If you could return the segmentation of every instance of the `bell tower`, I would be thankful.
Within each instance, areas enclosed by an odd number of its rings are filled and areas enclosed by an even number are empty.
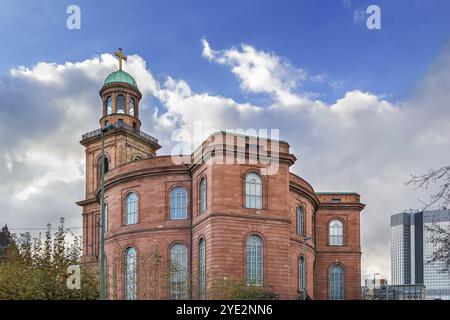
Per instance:
[[[102,145],[102,138],[104,143],[105,161],[105,180],[109,179],[107,172],[121,165],[131,162],[153,157],[156,155],[156,151],[161,148],[157,139],[141,131],[141,125],[139,107],[142,95],[134,78],[128,73],[122,70],[122,61],[128,58],[122,54],[122,48],[114,54],[119,58],[119,69],[107,76],[99,93],[101,100],[101,107],[100,128],[83,135],[80,142],[85,148],[85,199],[76,203],[83,207],[83,238],[86,239],[83,249],[83,261],[88,262],[96,262],[98,258],[98,229],[100,210],[99,197]]]
[[[142,95],[137,86],[135,79],[129,74],[122,70],[122,60],[126,60],[128,58],[122,54],[122,49],[118,49],[120,50],[114,54],[119,57],[119,70],[112,73],[106,78],[103,86],[99,93],[102,101],[102,113],[103,115],[100,120],[100,125],[102,129],[110,125],[125,125],[138,130],[140,129],[141,123],[139,119],[139,103],[142,97]]]

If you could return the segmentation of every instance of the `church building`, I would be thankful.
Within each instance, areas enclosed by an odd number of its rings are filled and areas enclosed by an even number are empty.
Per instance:
[[[102,150],[103,144],[105,155],[104,168],[105,244],[108,299],[227,299],[238,292],[253,291],[272,299],[359,299],[361,282],[360,214],[364,207],[358,193],[318,192],[305,180],[289,170],[296,160],[287,142],[222,132],[213,133],[191,154],[176,156],[158,154],[159,144],[157,139],[141,130],[140,102],[142,95],[134,78],[122,70],[122,55],[120,50],[120,69],[107,76],[100,92],[101,102],[99,128],[83,135],[80,143],[85,147],[85,199],[76,203],[82,207],[83,231],[83,264],[98,264],[99,256]],[[268,174],[268,167],[273,159],[277,161],[277,171]],[[226,154],[235,161],[219,161]]]

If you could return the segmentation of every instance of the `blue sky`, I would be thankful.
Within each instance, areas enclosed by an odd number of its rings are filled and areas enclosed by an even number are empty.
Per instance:
[[[143,94],[140,113],[144,130],[161,140],[163,155],[173,146],[172,131],[184,129],[199,121],[215,129],[248,128],[278,128],[282,139],[288,141],[298,160],[291,170],[309,181],[317,191],[354,191],[360,193],[365,204],[361,226],[363,252],[362,273],[378,272],[390,277],[389,216],[402,210],[422,206],[418,199],[426,200],[431,192],[404,187],[411,175],[448,164],[450,139],[450,2],[446,0],[413,0],[367,1],[361,0],[229,1],[110,1],[2,0],[0,14],[0,134],[0,201],[3,211],[0,223],[23,228],[44,226],[48,222],[56,223],[63,212],[69,226],[81,227],[80,208],[73,204],[84,196],[84,150],[78,143],[82,134],[97,128],[100,111],[98,92],[106,75],[117,68],[117,61],[110,55],[121,46],[130,57],[124,68],[135,77]],[[364,19],[354,19],[355,13],[364,12],[370,3],[381,7],[381,30],[368,30]],[[76,3],[81,9],[81,30],[66,29],[67,7]],[[254,69],[248,61],[259,61]]]
[[[310,0],[298,1],[154,1],[130,0],[125,2],[99,1],[27,1],[7,0],[2,2],[2,11],[0,15],[0,39],[3,46],[0,55],[0,71],[5,74],[11,68],[21,65],[30,66],[40,61],[59,62],[80,61],[101,53],[113,51],[122,46],[127,53],[136,53],[144,58],[157,76],[170,75],[188,80],[193,89],[213,93],[220,93],[242,101],[256,99],[250,95],[243,97],[233,76],[221,66],[212,65],[200,56],[201,46],[200,40],[204,35],[213,47],[221,49],[246,43],[268,52],[273,52],[312,74],[325,75],[325,83],[306,84],[301,90],[317,92],[324,101],[331,102],[347,91],[357,88],[380,94],[386,94],[389,100],[403,99],[409,95],[448,39],[450,31],[450,3],[444,0],[352,1],[350,6],[341,0],[325,1]],[[365,21],[353,21],[353,11],[364,10],[370,4],[378,4],[382,10],[382,31],[369,31],[365,26]],[[66,7],[71,4],[79,4],[82,14],[82,29],[75,31],[66,29]],[[342,83],[341,87],[335,90],[330,86],[331,82]]]

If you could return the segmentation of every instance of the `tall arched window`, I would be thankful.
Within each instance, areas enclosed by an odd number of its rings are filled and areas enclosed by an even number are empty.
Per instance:
[[[262,207],[262,180],[260,176],[258,174],[254,173],[250,173],[246,175],[246,207],[248,208],[252,208],[261,209]]]
[[[263,286],[263,242],[261,238],[257,235],[250,235],[247,240],[246,245],[246,281],[247,285],[259,286]]]
[[[344,268],[340,265],[336,264],[331,267],[330,271],[329,280],[330,290],[329,288],[330,297],[328,297],[332,300],[343,300],[344,298],[344,288],[345,284],[344,275]]]
[[[179,219],[187,219],[187,193],[185,189],[181,187],[176,187],[171,190],[170,195],[170,219],[174,220]]]
[[[117,113],[122,114],[126,113],[125,112],[125,99],[123,95],[121,94],[120,94],[116,97],[116,101]]]
[[[342,246],[344,242],[343,239],[343,223],[339,220],[335,219],[337,220],[332,220],[329,225],[329,244],[335,246]]]
[[[200,199],[199,203],[200,207],[200,213],[202,213],[206,211],[207,205],[207,182],[205,177],[201,178],[199,189]]]
[[[304,221],[305,223],[303,207],[299,206],[297,208],[297,234],[300,235],[304,236],[305,234],[305,226]]]
[[[306,284],[306,264],[305,260],[303,256],[301,256],[298,260],[298,281],[299,279],[298,288],[300,292],[303,292],[304,291]]]
[[[126,250],[125,255],[125,300],[136,300],[136,286],[137,282],[136,273],[136,248],[131,247]]]
[[[112,97],[110,96],[109,95],[106,99],[106,103],[107,115],[109,115],[113,113],[112,106]]]
[[[126,213],[126,215],[125,220],[127,225],[134,224],[138,223],[137,222],[138,216],[138,197],[136,193],[132,192],[127,195],[125,203]]]
[[[200,300],[205,300],[206,298],[206,243],[204,238],[201,238],[199,242],[199,296]]]
[[[135,114],[135,99],[132,97],[130,97],[129,106],[129,114],[132,116],[136,115]]]
[[[171,277],[170,281],[171,287],[171,298],[175,300],[183,299],[187,299],[188,286],[187,275],[187,248],[182,244],[175,244],[171,249]]]

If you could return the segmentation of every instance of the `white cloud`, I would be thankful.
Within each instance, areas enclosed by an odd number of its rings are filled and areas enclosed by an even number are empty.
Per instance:
[[[389,276],[389,215],[403,209],[420,206],[416,198],[426,197],[423,191],[414,191],[403,186],[411,173],[420,173],[429,168],[447,164],[450,157],[450,115],[446,107],[450,104],[450,49],[447,47],[418,87],[416,94],[406,101],[393,102],[362,89],[348,92],[331,105],[300,91],[302,82],[315,80],[302,69],[294,66],[274,53],[263,52],[249,45],[223,50],[214,50],[204,38],[202,56],[210,61],[228,67],[237,78],[243,90],[268,97],[268,104],[258,105],[236,101],[228,97],[193,91],[186,80],[168,77],[162,84],[156,80],[140,56],[130,56],[125,69],[135,77],[144,95],[141,114],[144,128],[151,128],[150,133],[160,139],[165,154],[170,152],[172,132],[178,128],[192,128],[194,121],[201,121],[208,127],[219,129],[238,128],[280,128],[281,138],[291,143],[291,149],[299,158],[292,170],[311,182],[317,191],[357,191],[367,205],[362,216],[363,269],[378,267],[385,276]],[[12,70],[11,75],[0,80],[0,127],[2,154],[0,158],[0,200],[5,210],[4,221],[17,226],[44,225],[64,214],[72,224],[81,225],[80,209],[73,204],[83,196],[83,147],[78,144],[81,134],[97,128],[100,109],[98,90],[107,74],[116,69],[116,62],[111,55],[103,55],[85,61],[60,65],[41,63],[31,68],[22,67]],[[159,100],[163,108],[157,108],[148,102],[151,94]],[[27,201],[17,201],[17,195],[21,197]],[[18,105],[16,97],[21,97]]]

